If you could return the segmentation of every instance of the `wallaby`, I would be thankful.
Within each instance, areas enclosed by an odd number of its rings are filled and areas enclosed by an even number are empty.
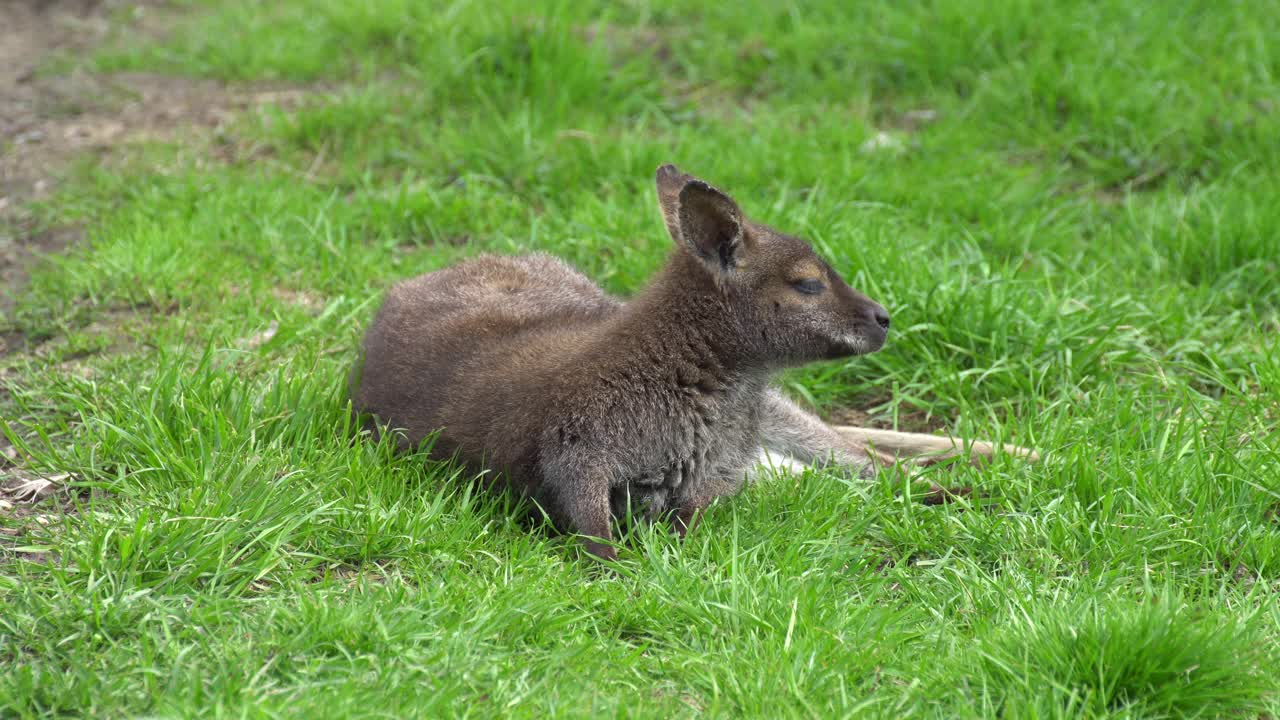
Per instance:
[[[785,463],[839,463],[869,475],[875,461],[891,462],[898,456],[954,454],[960,447],[948,437],[828,426],[769,386],[771,377],[782,368],[873,352],[885,343],[891,320],[885,308],[849,286],[806,242],[747,219],[732,198],[709,184],[664,164],[656,172],[658,202],[676,251],[646,289],[625,303],[608,295],[582,274],[549,255],[484,256],[398,283],[390,290],[365,337],[362,362],[352,373],[353,408],[399,431],[402,446],[414,446],[435,432],[434,454],[457,457],[533,500],[557,528],[586,536],[587,551],[602,559],[615,559],[610,520],[628,513],[644,518],[668,518],[682,536],[715,498],[736,492],[764,454]],[[975,443],[969,451],[987,457],[995,451],[989,443]]]

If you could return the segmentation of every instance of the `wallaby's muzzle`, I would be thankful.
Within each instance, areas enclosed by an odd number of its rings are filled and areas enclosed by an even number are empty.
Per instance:
[[[873,302],[867,301],[869,306],[851,329],[839,337],[833,347],[832,358],[844,357],[874,353],[883,347],[887,339],[889,323],[889,315],[883,307]]]
[[[890,324],[890,316],[886,308],[860,292],[848,286],[833,270],[829,270],[829,277],[839,304],[838,313],[842,320],[842,326],[834,335],[829,359],[867,354],[878,351],[885,345]]]
[[[890,317],[888,311],[881,305],[868,299],[866,303],[867,307],[865,311],[868,319],[865,323],[867,330],[866,336],[869,347],[865,352],[873,352],[879,350],[885,343],[890,325]]]

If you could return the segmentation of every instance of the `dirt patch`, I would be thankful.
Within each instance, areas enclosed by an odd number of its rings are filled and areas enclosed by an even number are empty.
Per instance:
[[[56,554],[30,545],[31,533],[59,522],[61,517],[75,511],[78,496],[67,488],[68,474],[41,476],[11,466],[0,470],[0,565],[5,562],[5,555],[12,555],[33,563],[48,564],[58,561]]]
[[[6,212],[0,209],[0,289],[0,318],[9,316],[19,294],[27,286],[27,270],[43,256],[60,252],[78,241],[82,234],[79,228],[67,227],[38,230],[30,220],[19,217],[6,219]],[[29,349],[31,342],[22,332],[9,328],[0,320],[0,356]]]
[[[54,78],[41,78],[37,72],[54,54],[74,52],[100,42],[109,30],[108,13],[122,8],[124,4],[99,0],[8,0],[0,5],[0,212],[11,211],[20,201],[47,193],[52,166],[78,147],[65,147],[62,141],[67,132],[53,132],[58,121],[65,123],[103,100],[93,80],[83,74]]]
[[[4,473],[7,468],[14,467],[18,464],[18,456],[16,448],[13,446],[5,435],[0,434],[0,473]],[[0,393],[0,401],[4,400],[2,391]],[[0,374],[0,381],[4,377]]]
[[[51,61],[83,57],[93,48],[126,33],[126,39],[161,36],[174,14],[163,0],[0,0],[0,357],[20,352],[69,372],[81,372],[83,356],[122,349],[124,331],[139,316],[137,308],[94,308],[73,341],[51,342],[25,336],[15,322],[13,309],[28,286],[30,268],[44,256],[61,252],[78,243],[83,233],[76,227],[51,227],[34,216],[30,203],[49,197],[73,160],[99,164],[127,156],[122,150],[142,141],[173,141],[212,150],[217,160],[238,146],[226,126],[245,110],[269,104],[291,109],[312,93],[279,85],[227,85],[221,82],[136,73],[97,74],[81,69],[62,74],[43,72]],[[68,475],[42,474],[24,466],[22,455],[0,435],[0,563],[6,550],[15,553],[32,531],[55,524],[89,495],[78,491]],[[0,413],[10,408],[5,387],[11,369],[0,366]],[[41,562],[39,552],[24,558]]]
[[[683,37],[684,33],[673,30],[664,33],[658,29],[649,27],[625,26],[604,22],[598,22],[591,25],[578,28],[576,35],[587,45],[603,45],[618,63],[639,56],[650,54],[661,66],[670,66],[673,59],[673,41],[678,36]]]
[[[935,506],[949,504],[975,495],[972,487],[966,486],[945,487],[937,484],[931,484],[930,490],[918,498],[921,503],[928,506]]]
[[[922,411],[907,410],[898,414],[896,428],[892,417],[877,416],[858,408],[843,407],[830,409],[823,417],[828,424],[879,429],[888,429],[911,432],[933,433],[946,427],[944,422]]]
[[[316,570],[315,582],[334,580],[342,583],[349,589],[353,589],[366,582],[378,585],[386,585],[390,580],[390,568],[392,564],[392,560],[371,560],[361,563],[341,563],[322,566]]]
[[[29,514],[30,508],[56,495],[70,475],[64,473],[50,476],[39,476],[13,468],[0,473],[0,513],[11,515]]]
[[[57,253],[78,241],[79,231],[74,228],[43,229],[25,212],[26,203],[47,197],[72,159],[85,158],[102,163],[118,149],[137,142],[177,140],[189,143],[193,137],[219,135],[231,120],[245,110],[267,104],[292,108],[308,94],[305,90],[275,85],[229,86],[221,82],[136,73],[101,75],[80,71],[48,77],[38,72],[51,57],[82,52],[106,39],[112,28],[111,18],[125,18],[131,32],[164,3],[109,0],[0,0],[0,316],[8,317],[27,283],[27,269],[44,254]],[[26,347],[23,337],[0,321],[0,355]],[[141,32],[154,35],[161,30],[153,20]]]
[[[27,268],[42,255],[59,252],[78,240],[79,232],[73,228],[41,229],[24,213],[24,203],[46,196],[54,187],[55,176],[69,158],[103,137],[90,111],[104,108],[111,97],[102,93],[98,82],[82,74],[56,78],[40,78],[37,71],[53,54],[77,51],[102,40],[109,29],[108,15],[140,4],[95,0],[7,0],[0,4],[0,315],[8,317],[18,296],[26,288]],[[24,348],[26,344],[20,333],[0,325],[0,356]]]

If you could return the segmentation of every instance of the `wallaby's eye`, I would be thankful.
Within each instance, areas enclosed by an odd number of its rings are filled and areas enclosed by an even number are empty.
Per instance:
[[[809,295],[816,295],[822,293],[826,288],[820,280],[810,278],[793,281],[791,284],[794,289],[801,293]]]

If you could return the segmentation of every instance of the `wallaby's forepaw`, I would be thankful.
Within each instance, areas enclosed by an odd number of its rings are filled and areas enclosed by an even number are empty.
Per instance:
[[[606,562],[617,562],[617,550],[611,545],[590,540],[586,540],[584,544],[587,551],[594,559]]]

